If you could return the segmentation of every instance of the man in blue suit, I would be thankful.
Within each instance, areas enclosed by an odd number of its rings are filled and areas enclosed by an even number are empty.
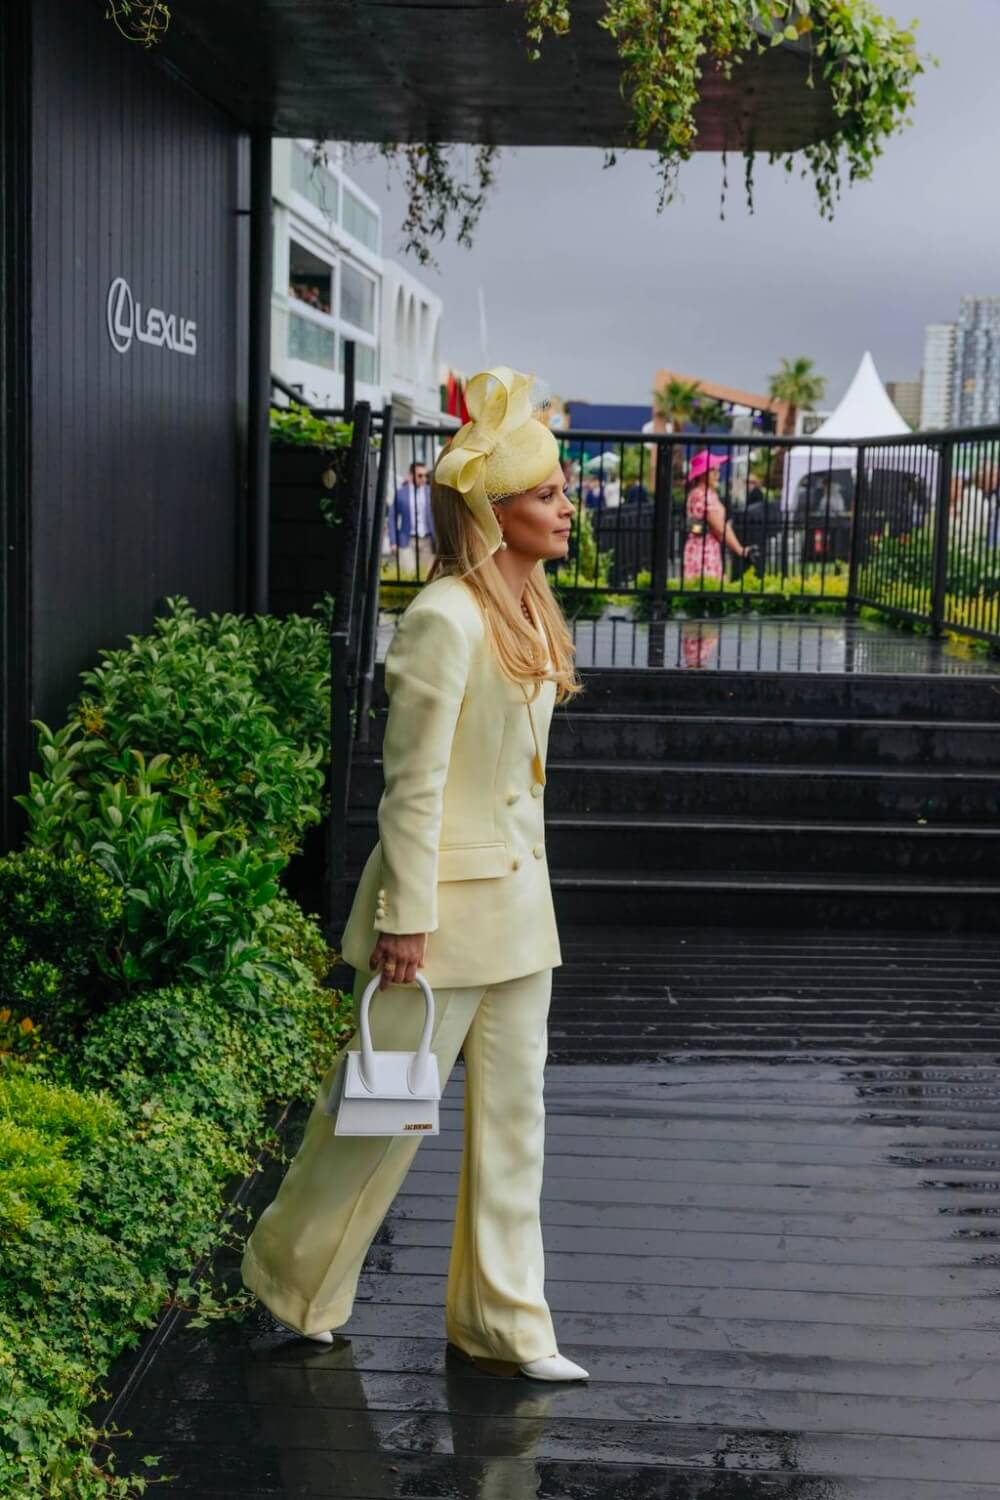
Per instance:
[[[433,558],[435,540],[429,490],[427,463],[415,462],[410,465],[407,480],[397,488],[393,501],[387,512],[389,548],[397,553],[399,576],[408,573],[425,577]]]

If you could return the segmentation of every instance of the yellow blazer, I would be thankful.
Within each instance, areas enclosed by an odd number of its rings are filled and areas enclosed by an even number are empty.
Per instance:
[[[456,576],[444,576],[423,587],[402,614],[384,662],[389,708],[383,747],[384,790],[378,809],[379,839],[365,863],[341,942],[343,959],[365,971],[379,931],[428,934],[423,971],[431,984],[447,987],[499,982],[562,964],[546,859],[543,807],[546,750],[557,685],[546,680],[533,704],[528,702],[529,689],[504,677],[490,647],[485,623],[471,590]]]

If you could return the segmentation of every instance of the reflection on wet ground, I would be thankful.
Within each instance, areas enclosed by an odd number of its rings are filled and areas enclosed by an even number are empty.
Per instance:
[[[849,620],[845,616],[757,615],[751,612],[716,618],[672,618],[664,624],[661,666],[671,669],[845,673],[873,673],[976,676],[1000,674],[1000,659],[960,640],[915,634],[873,620]],[[649,664],[650,632],[647,625],[632,619],[627,607],[611,607],[599,619],[577,619],[572,626],[578,667],[645,667]],[[377,639],[377,660],[383,660],[399,616],[386,613],[381,616]]]
[[[993,1035],[1000,991],[1000,941],[941,939],[936,956],[916,939],[911,962],[892,941],[862,964],[845,936],[839,961],[834,940],[794,995],[794,954],[766,935],[743,934],[727,949],[718,934],[661,945],[659,987],[650,944],[639,984],[608,980],[599,1002],[595,937],[572,939],[551,1015],[556,1057],[547,1074],[546,1288],[564,1351],[591,1369],[589,1384],[558,1386],[488,1376],[445,1354],[442,1307],[461,1138],[461,1067],[447,1089],[441,1136],[426,1141],[370,1255],[353,1316],[332,1348],[286,1336],[262,1310],[245,1324],[180,1330],[164,1345],[120,1420],[134,1435],[118,1445],[123,1462],[156,1452],[176,1481],[163,1492],[209,1500],[299,1496],[497,1500],[1000,1500],[1000,1050]],[[602,1021],[603,1041],[573,1022],[573,975],[583,984],[590,949],[591,1018]],[[279,1167],[257,1183],[258,1208],[274,1193]],[[631,1012],[631,997],[646,998],[646,1041]],[[695,1025],[698,1006],[718,1019],[708,1038]],[[949,1004],[959,1019],[954,1046],[946,1035]],[[707,947],[686,969],[688,941]]]

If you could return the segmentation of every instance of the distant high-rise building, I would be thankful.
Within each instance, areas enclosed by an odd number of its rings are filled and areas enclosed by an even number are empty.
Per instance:
[[[955,357],[956,327],[955,323],[933,323],[926,326],[919,425],[921,429],[942,428],[950,425],[952,418],[952,389]]]
[[[897,410],[911,428],[917,428],[921,422],[922,383],[918,380],[905,380],[903,381],[886,381],[886,391]]]
[[[978,297],[967,296],[961,299],[959,317],[955,333],[954,363],[952,379],[951,425],[960,427],[1000,423],[1000,296]]]

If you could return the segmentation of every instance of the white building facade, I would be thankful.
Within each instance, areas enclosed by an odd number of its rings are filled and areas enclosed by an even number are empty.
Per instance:
[[[382,256],[382,211],[345,171],[343,149],[335,144],[325,146],[325,161],[316,161],[310,141],[281,139],[272,142],[273,264],[271,338],[273,371],[315,405],[337,408],[343,406],[345,345],[351,339],[355,346],[355,395],[379,408],[392,402],[399,422],[433,421],[439,418],[439,344],[442,301],[410,273]]]
[[[442,421],[440,393],[441,366],[440,351],[440,328],[443,302],[406,268],[389,259],[383,262],[381,344],[383,354],[382,380],[385,397],[393,406],[398,424]]]
[[[954,323],[934,323],[926,326],[922,378],[920,429],[944,428],[952,424],[952,388],[954,371],[956,330]]]

